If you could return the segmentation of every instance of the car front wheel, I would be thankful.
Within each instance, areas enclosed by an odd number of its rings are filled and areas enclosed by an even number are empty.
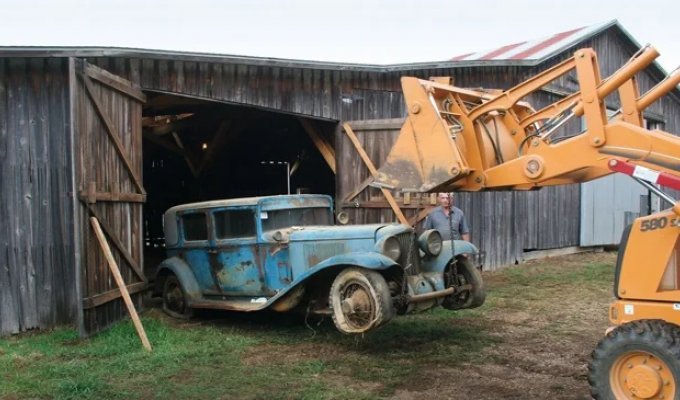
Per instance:
[[[338,330],[346,334],[365,333],[386,323],[395,315],[389,288],[384,278],[378,272],[361,268],[351,267],[342,271],[335,279],[330,290],[329,300],[333,313],[333,320]]]

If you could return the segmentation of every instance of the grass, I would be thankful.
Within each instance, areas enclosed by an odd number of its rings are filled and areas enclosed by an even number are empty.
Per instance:
[[[556,266],[546,260],[488,275],[488,303],[478,309],[453,313],[442,309],[398,318],[374,333],[360,337],[339,335],[328,320],[310,327],[287,315],[222,313],[204,315],[196,321],[181,323],[166,317],[156,310],[145,313],[143,323],[154,349],[152,353],[143,352],[131,322],[121,322],[108,331],[89,339],[80,339],[72,329],[64,329],[0,339],[0,399],[155,399],[176,398],[199,399],[218,398],[277,399],[367,399],[392,396],[398,389],[418,387],[431,372],[444,368],[467,368],[470,364],[496,363],[491,347],[506,345],[506,339],[494,333],[497,315],[515,310],[542,311],[569,287],[579,287],[594,295],[611,290],[612,263],[581,263],[577,260]]]

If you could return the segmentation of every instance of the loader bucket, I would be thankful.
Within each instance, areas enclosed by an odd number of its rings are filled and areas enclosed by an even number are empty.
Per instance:
[[[405,191],[430,192],[437,191],[468,175],[470,170],[459,149],[450,125],[443,120],[435,103],[440,101],[437,91],[425,81],[416,78],[404,77],[401,82],[409,114],[392,149],[385,162],[378,170],[374,185],[390,188],[399,188]]]

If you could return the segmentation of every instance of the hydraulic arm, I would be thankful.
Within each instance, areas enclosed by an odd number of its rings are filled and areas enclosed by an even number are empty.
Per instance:
[[[601,80],[595,51],[588,49],[578,50],[573,57],[506,91],[487,92],[463,89],[443,83],[406,77],[401,80],[408,111],[408,117],[392,150],[377,176],[376,185],[408,191],[430,192],[452,190],[472,191],[505,189],[526,190],[544,186],[588,181],[612,173],[610,161],[623,161],[680,175],[680,139],[668,133],[646,129],[641,115],[643,110],[680,83],[680,73],[672,74],[643,96],[639,96],[635,75],[651,63],[659,54],[654,48],[645,47],[606,80]],[[568,75],[578,80],[580,91],[537,111],[521,99]],[[586,130],[568,136],[555,136],[559,128],[580,116],[584,117]],[[604,98],[618,90],[621,107],[612,118],[608,117]]]
[[[524,190],[550,185],[584,182],[616,172],[628,174],[672,205],[672,209],[636,219],[623,233],[616,269],[615,298],[609,309],[610,321],[618,326],[604,337],[594,352],[589,368],[589,379],[594,399],[679,399],[680,392],[680,203],[665,195],[655,184],[680,190],[680,138],[661,131],[646,129],[642,115],[644,109],[679,84],[680,73],[674,73],[640,97],[635,76],[659,55],[653,48],[644,48],[608,79],[601,80],[595,53],[590,49],[578,50],[573,57],[507,91],[489,92],[460,89],[442,82],[403,78],[402,85],[408,109],[408,117],[387,160],[378,171],[375,183],[384,187],[423,192],[441,191]],[[522,101],[526,96],[569,74],[577,79],[580,90],[538,111]],[[617,91],[621,106],[612,116],[608,116],[605,97]],[[558,136],[563,126],[576,133]],[[573,117],[584,117],[585,131],[580,125]]]

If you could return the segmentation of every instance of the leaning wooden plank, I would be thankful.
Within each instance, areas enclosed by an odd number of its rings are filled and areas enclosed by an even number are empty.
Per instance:
[[[425,207],[409,219],[412,226],[414,226],[426,217],[432,211],[432,207]]]
[[[83,299],[82,302],[83,309],[89,309],[97,307],[101,305],[122,297],[121,291],[117,288],[106,292]],[[144,282],[137,282],[127,286],[128,294],[134,294],[146,290],[149,286]]]
[[[319,134],[311,123],[311,122],[304,118],[298,118],[305,131],[313,142],[328,165],[335,175],[336,171],[336,162],[335,151],[329,143]]]
[[[96,217],[89,217],[102,250],[107,260],[109,267],[120,290],[129,313],[133,321],[135,327],[144,347],[148,351],[152,351],[151,346],[139,317],[133,304],[125,283],[121,275],[120,271],[106,240]]]
[[[370,176],[367,178],[355,188],[355,190],[348,194],[343,200],[345,202],[349,202],[359,195],[365,188],[373,182],[374,182],[374,176]]]
[[[373,177],[377,177],[377,170],[374,165],[359,142],[359,141],[349,124],[345,123],[343,127],[347,135],[350,139],[369,170]],[[386,189],[381,187],[381,191],[387,200],[393,211],[401,223],[407,225],[411,225],[402,212],[391,193]]]
[[[147,282],[147,279],[136,260],[133,257],[128,250],[118,238],[115,234],[115,232],[106,222],[102,217],[102,216],[92,204],[85,203],[90,213],[98,220],[100,225],[114,244],[120,253],[125,259],[136,274],[143,282]]]

